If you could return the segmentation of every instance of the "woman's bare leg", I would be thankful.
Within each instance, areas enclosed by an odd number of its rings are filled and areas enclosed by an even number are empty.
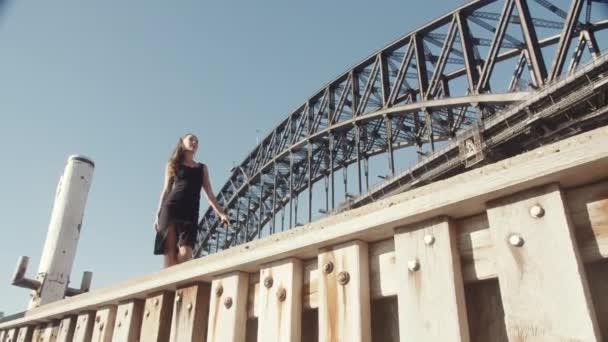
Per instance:
[[[174,265],[178,262],[177,258],[176,241],[175,227],[171,225],[167,227],[167,235],[164,244],[164,268],[170,267]]]
[[[178,264],[179,263],[185,262],[191,260],[193,255],[192,247],[185,245],[181,246],[179,246],[177,260]]]

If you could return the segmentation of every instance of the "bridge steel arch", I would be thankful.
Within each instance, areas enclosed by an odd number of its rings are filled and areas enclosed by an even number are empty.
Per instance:
[[[326,215],[340,209],[335,200],[336,173],[342,169],[345,185],[349,165],[355,165],[357,194],[344,193],[348,200],[363,195],[363,182],[369,191],[368,160],[374,155],[385,154],[389,176],[395,176],[395,150],[410,147],[420,158],[418,164],[423,165],[429,155],[436,155],[437,145],[452,142],[462,133],[482,135],[483,127],[498,114],[521,103],[548,86],[577,71],[585,55],[591,61],[600,59],[603,40],[597,38],[608,26],[608,8],[599,15],[596,6],[608,6],[606,1],[573,0],[565,6],[553,0],[474,0],[434,20],[378,50],[321,88],[272,129],[232,172],[230,176],[216,196],[234,222],[228,227],[221,226],[211,207],[202,216],[195,253],[199,257],[278,231],[278,213],[289,212],[289,228],[299,224],[291,219],[297,215],[299,195],[308,190],[307,218],[313,220],[313,185],[323,181]],[[466,158],[459,161],[460,166],[468,164]]]

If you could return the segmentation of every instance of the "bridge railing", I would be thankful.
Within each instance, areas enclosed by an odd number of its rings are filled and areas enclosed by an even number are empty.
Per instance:
[[[0,324],[0,342],[11,341],[340,341],[481,341],[566,340],[600,341],[608,336],[608,297],[605,293],[608,275],[608,126],[475,170],[281,233],[151,274],[46,305],[26,312],[23,317]]]

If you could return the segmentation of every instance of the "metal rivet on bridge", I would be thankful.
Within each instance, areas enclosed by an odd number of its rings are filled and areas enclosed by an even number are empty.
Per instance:
[[[119,321],[117,325],[119,327],[123,326],[121,325],[123,324]]]
[[[273,278],[269,276],[264,279],[264,286],[267,288],[271,288],[273,285]]]
[[[216,296],[220,297],[223,293],[223,287],[222,285],[218,285],[215,292]]]
[[[101,323],[99,326],[99,330],[103,330],[104,326],[104,323]]]
[[[179,292],[176,296],[175,301],[177,303],[181,302],[181,295]]]
[[[150,312],[148,309],[146,312],[146,318],[150,316]]]
[[[159,305],[159,300],[157,297],[154,301],[154,305],[157,306]]]
[[[524,245],[524,241],[522,237],[521,236],[517,234],[514,234],[509,237],[509,242],[512,246],[519,247],[523,246]]]
[[[286,297],[286,290],[283,288],[279,288],[277,292],[277,299],[281,302],[285,301]]]
[[[125,310],[124,315],[125,317],[128,316],[129,311],[127,310]]]
[[[424,240],[425,244],[429,246],[434,244],[435,240],[435,237],[433,235],[429,234],[428,234],[424,236]]]
[[[224,306],[228,309],[232,306],[233,302],[232,303],[232,299],[231,297],[227,297],[224,301]]]
[[[408,264],[408,269],[410,272],[414,272],[419,270],[420,269],[420,265],[419,261],[414,259],[415,260],[412,260],[408,261],[407,266]]]
[[[345,285],[349,282],[350,278],[350,276],[348,272],[344,271],[338,273],[337,278],[339,284],[344,286]]]
[[[331,273],[333,270],[333,264],[332,262],[328,262],[323,265],[323,272],[327,274]]]
[[[99,323],[101,319],[101,317],[100,316],[96,316],[96,322]]]
[[[190,302],[187,306],[187,310],[190,311],[191,311],[193,307],[191,303]]]
[[[545,212],[543,208],[539,205],[535,205],[530,208],[530,215],[535,218],[540,218],[544,216]]]

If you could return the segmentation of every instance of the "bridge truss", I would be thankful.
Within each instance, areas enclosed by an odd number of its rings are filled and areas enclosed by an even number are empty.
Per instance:
[[[309,223],[319,211],[323,216],[365,204],[391,194],[454,175],[469,168],[495,161],[606,123],[608,119],[606,75],[608,60],[602,53],[608,38],[608,1],[574,0],[564,4],[554,0],[477,0],[468,3],[387,45],[328,83],[273,128],[233,171],[216,196],[234,222],[227,227],[221,225],[210,207],[202,218],[194,254],[202,256],[300,225],[298,213],[299,202],[304,198],[305,220]],[[370,159],[384,154],[387,173],[381,182],[370,187]],[[401,149],[409,151],[409,167],[396,172],[396,155]],[[338,193],[344,197],[339,202],[336,198]],[[354,170],[354,178],[347,178]]]

